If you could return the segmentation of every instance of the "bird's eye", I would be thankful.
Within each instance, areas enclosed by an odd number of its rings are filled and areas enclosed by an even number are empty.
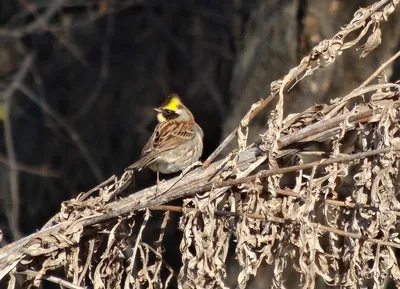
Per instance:
[[[172,110],[166,109],[164,109],[163,113],[164,111],[164,115],[168,116],[172,114]]]

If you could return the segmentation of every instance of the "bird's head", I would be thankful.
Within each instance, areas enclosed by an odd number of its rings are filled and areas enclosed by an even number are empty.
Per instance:
[[[157,118],[160,123],[171,120],[189,120],[193,119],[193,115],[191,113],[183,104],[181,100],[177,94],[171,94],[166,100],[160,107],[154,109],[157,113]]]

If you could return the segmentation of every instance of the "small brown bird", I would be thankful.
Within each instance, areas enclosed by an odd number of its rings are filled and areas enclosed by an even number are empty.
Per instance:
[[[139,170],[145,167],[149,168],[157,173],[157,184],[159,181],[159,173],[167,174],[181,171],[196,163],[202,154],[203,146],[203,131],[195,121],[193,116],[189,109],[184,105],[177,94],[172,94],[167,99],[159,108],[154,108],[157,113],[158,125],[156,126],[152,135],[142,150],[141,158],[135,163],[128,167],[128,169],[138,168]]]

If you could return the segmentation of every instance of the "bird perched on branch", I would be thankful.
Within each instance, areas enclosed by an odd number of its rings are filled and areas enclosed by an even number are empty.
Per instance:
[[[157,113],[158,126],[157,124],[152,135],[142,150],[142,154],[140,159],[126,169],[136,169],[149,168],[157,173],[157,183],[159,183],[159,173],[168,174],[184,170],[190,168],[198,162],[203,150],[203,131],[195,121],[193,116],[189,109],[184,105],[177,94],[172,94],[167,99],[160,107],[154,109]]]

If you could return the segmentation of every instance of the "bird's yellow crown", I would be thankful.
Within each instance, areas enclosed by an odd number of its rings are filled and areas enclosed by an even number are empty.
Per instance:
[[[159,108],[155,109],[158,113],[157,118],[160,123],[171,119],[174,118],[178,117],[182,110],[182,103],[178,95],[176,94],[171,94],[166,100]]]
[[[166,101],[165,101],[161,107],[163,109],[167,109],[173,111],[177,111],[182,102],[177,94],[172,94],[172,95],[168,97]]]

